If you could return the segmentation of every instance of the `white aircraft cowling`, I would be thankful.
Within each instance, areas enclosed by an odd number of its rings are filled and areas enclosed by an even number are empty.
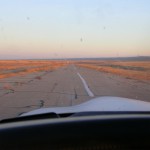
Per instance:
[[[73,106],[63,107],[58,107],[44,108],[38,109],[25,113],[19,116],[25,116],[34,115],[38,114],[51,113],[51,112],[59,114],[66,113],[71,113],[86,112],[103,111],[139,111],[150,111],[150,103],[148,102],[137,100],[125,98],[118,97],[114,97],[104,96],[106,97],[101,97],[95,98],[81,104]]]

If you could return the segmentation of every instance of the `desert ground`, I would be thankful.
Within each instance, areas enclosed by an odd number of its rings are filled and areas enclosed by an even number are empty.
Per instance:
[[[62,106],[70,106],[82,103],[96,97],[105,96],[114,96],[123,97],[145,101],[150,101],[150,61],[97,61],[99,60],[91,61],[87,60],[81,61],[63,61],[29,60],[18,60],[14,61],[6,60],[4,61],[0,61],[0,119],[16,117],[23,113],[36,109],[40,108]],[[89,89],[88,91],[83,83],[83,79],[85,81]],[[88,92],[92,92],[92,95]]]

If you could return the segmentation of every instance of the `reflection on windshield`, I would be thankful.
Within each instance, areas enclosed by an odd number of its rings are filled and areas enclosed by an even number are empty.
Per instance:
[[[150,49],[149,45],[150,33],[149,27],[150,23],[150,10],[149,8],[150,2],[146,0],[119,1],[91,0],[76,1],[68,0],[59,0],[55,1],[39,0],[21,1],[15,0],[13,1],[1,1],[0,4],[0,119],[16,117],[25,112],[41,108],[54,107],[71,106],[83,103],[94,98],[105,96],[121,97],[143,101],[149,101],[150,85]]]

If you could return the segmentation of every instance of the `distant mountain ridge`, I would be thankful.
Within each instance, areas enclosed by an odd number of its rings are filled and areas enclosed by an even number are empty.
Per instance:
[[[36,58],[31,59],[33,58],[27,59],[0,59],[1,60],[33,60],[37,61],[37,60],[41,61],[44,60],[49,61],[47,60],[56,61],[62,61],[62,60],[66,61],[71,60],[69,61],[74,60],[74,61],[77,60],[75,61],[86,60],[112,60],[116,61],[114,60],[119,61],[150,61],[150,56],[136,56],[138,57],[134,56],[136,57],[101,57],[89,58],[91,57],[87,58],[48,58],[50,59],[46,58],[47,59],[38,58],[34,59]]]
[[[122,61],[150,61],[150,56],[139,56],[135,57],[109,57],[101,58],[103,57],[99,58],[69,58],[65,60],[112,60],[116,61],[114,60],[119,61],[119,60]]]

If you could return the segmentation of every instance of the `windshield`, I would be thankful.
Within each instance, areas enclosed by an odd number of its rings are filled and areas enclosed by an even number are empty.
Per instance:
[[[0,119],[16,117],[23,113],[36,109],[53,107],[72,106],[86,102],[94,98],[106,96],[113,97],[120,97],[144,101],[150,101],[150,11],[150,0],[58,0],[0,0]]]

